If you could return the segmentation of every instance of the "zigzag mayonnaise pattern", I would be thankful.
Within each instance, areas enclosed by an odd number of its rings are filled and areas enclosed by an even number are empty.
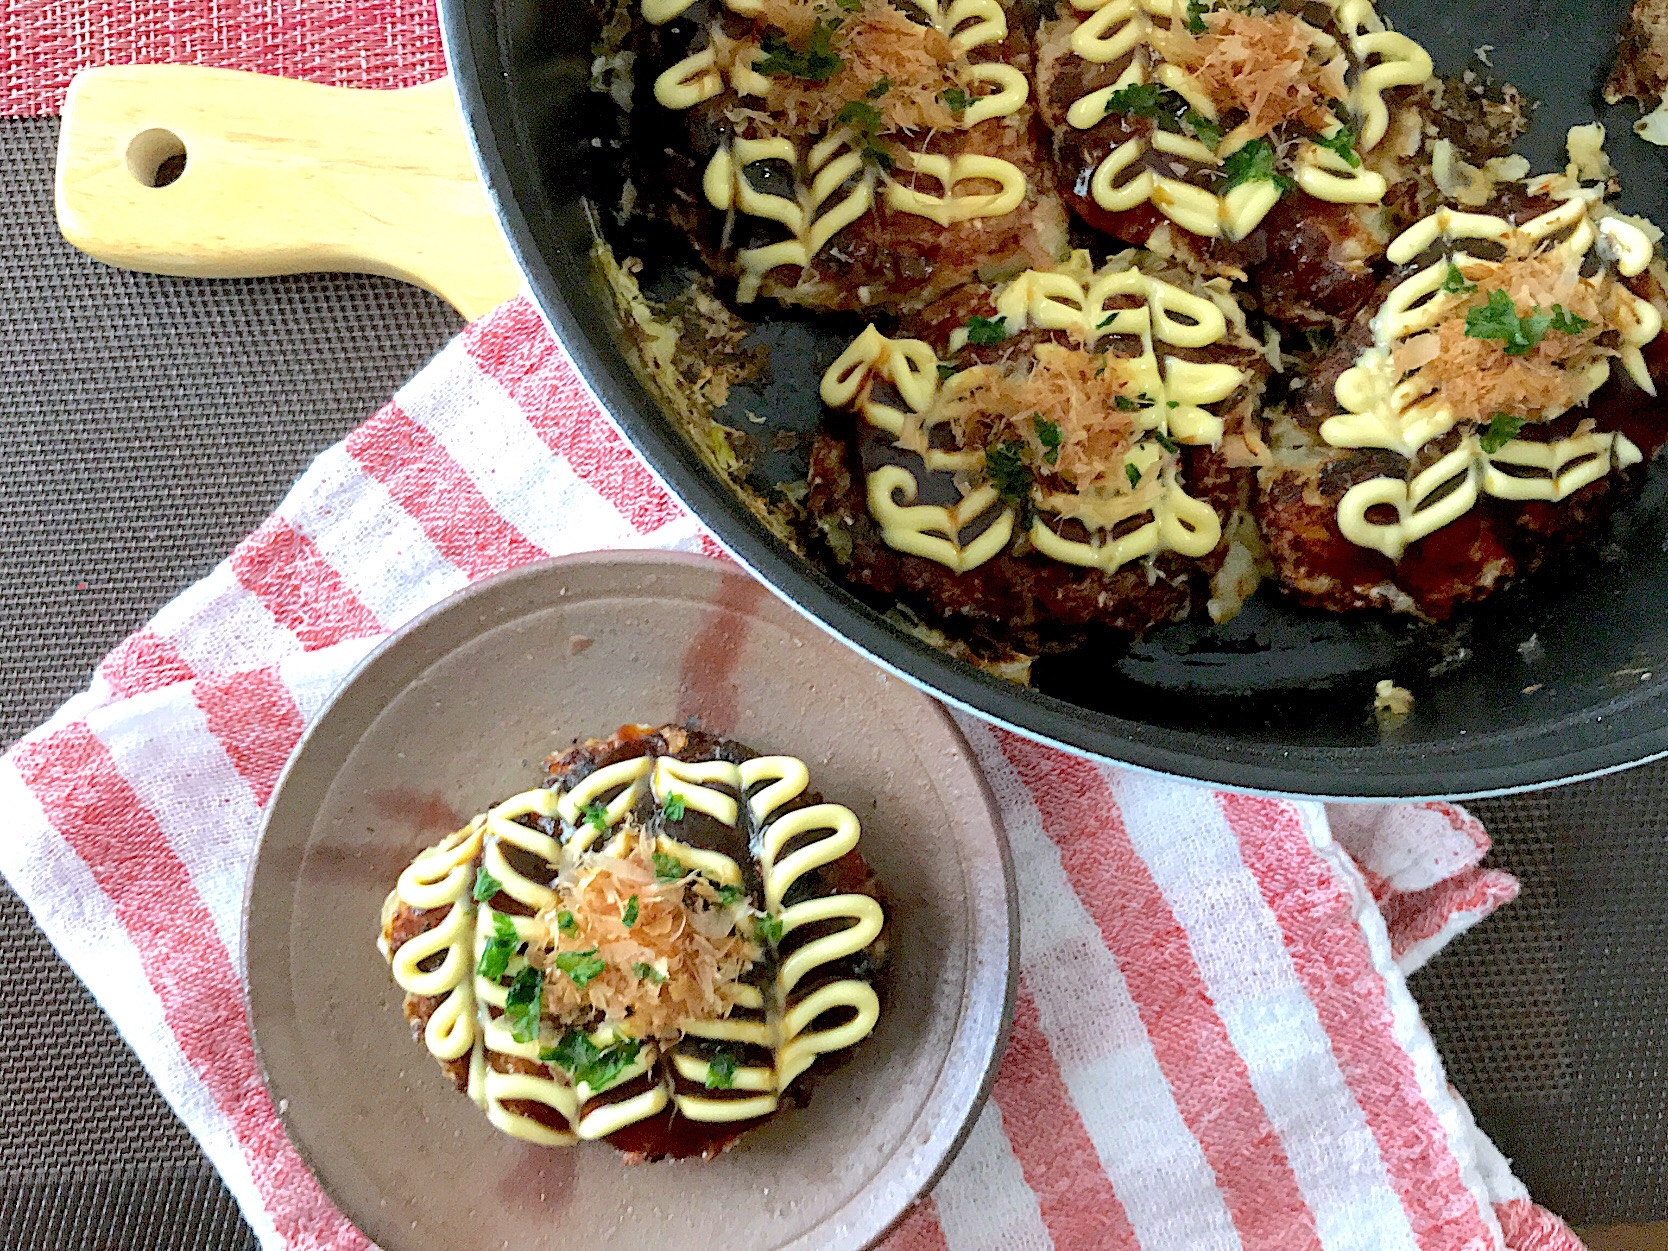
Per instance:
[[[834,235],[875,207],[878,198],[891,211],[923,217],[940,226],[1009,214],[1023,205],[1028,188],[1025,173],[1011,162],[982,154],[938,155],[901,147],[895,168],[863,160],[861,136],[852,125],[838,125],[803,149],[801,137],[780,135],[733,139],[711,156],[702,181],[706,199],[716,208],[775,221],[788,230],[788,239],[740,252],[739,302],[755,300],[766,273],[779,266],[805,268]],[[721,67],[715,39],[657,76],[653,95],[665,109],[686,110],[729,91],[761,101],[771,91],[772,81],[755,68],[765,55],[759,39],[745,42]],[[945,35],[957,56],[1007,37],[1007,14],[998,0],[927,0],[915,6],[933,28]],[[962,82],[987,86],[985,93],[971,92],[969,104],[956,115],[956,128],[964,130],[1017,113],[1029,99],[1030,83],[1018,68],[998,62],[964,62],[957,71]],[[764,161],[782,161],[793,173],[792,195],[768,194],[753,188],[746,168]],[[684,13],[693,0],[643,0],[642,11],[646,21],[658,26]],[[763,11],[761,0],[726,0],[726,7],[738,15],[757,18]],[[996,191],[958,189],[969,183],[994,183]]]
[[[1168,550],[1196,557],[1214,550],[1222,535],[1216,511],[1185,492],[1165,443],[1211,445],[1223,437],[1223,419],[1206,407],[1228,399],[1248,380],[1249,373],[1231,364],[1197,362],[1158,352],[1157,344],[1196,349],[1225,340],[1230,326],[1217,303],[1135,269],[1110,266],[1089,275],[1086,256],[1050,271],[1027,271],[996,291],[996,309],[1010,335],[1032,328],[1066,331],[1089,352],[1115,336],[1138,336],[1141,350],[1134,356],[1106,355],[1103,368],[1148,402],[1130,416],[1137,435],[1123,462],[1137,474],[1132,483],[1121,470],[1090,492],[1033,492],[1034,516],[1028,537],[1040,553],[1064,563],[1111,571],[1137,558]],[[820,396],[829,407],[848,408],[919,455],[929,471],[978,472],[985,464],[984,448],[935,448],[930,431],[946,421],[940,397],[949,388],[976,382],[995,367],[979,366],[943,377],[933,348],[920,340],[888,338],[870,325],[823,375]],[[1019,510],[1002,502],[988,481],[970,489],[955,506],[915,504],[920,485],[908,467],[887,464],[868,474],[867,502],[888,546],[964,573],[997,556],[1013,537]],[[1089,542],[1065,538],[1046,522],[1046,514],[1074,517],[1091,529]],[[884,381],[903,399],[905,412],[874,397],[875,382]],[[1148,512],[1150,521],[1114,539],[1114,527]],[[987,514],[990,522],[965,543],[960,535]],[[951,349],[960,349],[966,331],[952,333]],[[1157,478],[1157,500],[1141,488]],[[1039,360],[1052,345],[1036,348]]]
[[[1087,188],[1095,203],[1109,212],[1126,211],[1148,202],[1183,229],[1203,237],[1242,239],[1256,227],[1280,198],[1279,185],[1267,179],[1249,179],[1223,194],[1153,169],[1147,160],[1150,149],[1201,167],[1217,167],[1256,136],[1244,126],[1228,130],[1213,147],[1197,138],[1156,129],[1119,144],[1097,167]],[[1090,63],[1106,64],[1130,55],[1128,66],[1113,84],[1080,97],[1067,112],[1067,124],[1085,131],[1105,118],[1113,93],[1153,81],[1174,91],[1209,122],[1219,121],[1219,107],[1198,81],[1179,66],[1164,62],[1151,43],[1155,17],[1178,29],[1188,15],[1187,0],[1072,0],[1072,7],[1088,15],[1070,33],[1071,52]],[[1390,121],[1384,93],[1395,86],[1423,83],[1433,73],[1429,55],[1410,38],[1385,29],[1369,0],[1325,0],[1356,74],[1347,103],[1362,125],[1355,147],[1364,154],[1381,142]],[[1293,181],[1316,199],[1336,203],[1378,203],[1388,188],[1383,176],[1307,139],[1298,142],[1292,165]],[[1322,29],[1312,28],[1318,48],[1339,51],[1340,42]],[[1324,131],[1333,136],[1343,124],[1335,117]]]
[[[1641,273],[1651,260],[1652,242],[1635,224],[1615,216],[1596,217],[1597,190],[1565,187],[1559,206],[1516,226],[1502,217],[1443,209],[1409,228],[1389,246],[1390,261],[1404,265],[1440,242],[1455,245],[1477,240],[1504,252],[1501,260],[1482,260],[1456,247],[1391,290],[1373,322],[1374,342],[1337,381],[1334,393],[1342,412],[1321,424],[1321,437],[1334,448],[1386,448],[1411,459],[1462,421],[1487,423],[1489,414],[1455,414],[1440,389],[1432,392],[1395,365],[1397,348],[1462,312],[1477,284],[1530,256],[1558,258],[1574,274],[1596,249],[1605,267],[1573,281],[1596,294],[1610,291],[1614,311],[1604,329],[1617,331],[1621,364],[1643,389],[1655,393],[1640,349],[1658,334],[1663,320],[1653,305],[1618,284],[1610,269],[1627,278]],[[1409,545],[1459,518],[1485,494],[1503,499],[1560,501],[1612,471],[1641,461],[1641,452],[1624,434],[1596,432],[1585,425],[1570,437],[1545,443],[1514,438],[1486,451],[1475,428],[1458,445],[1408,480],[1379,476],[1352,486],[1338,505],[1340,530],[1348,540],[1398,560]],[[1610,378],[1609,358],[1596,351],[1575,359],[1566,371],[1576,403],[1582,403]],[[1448,279],[1456,271],[1471,289],[1454,291]],[[1395,511],[1394,521],[1372,519],[1384,507]],[[1561,409],[1538,414],[1540,421],[1559,416]]]
[[[827,803],[783,810],[807,790],[810,774],[802,761],[788,756],[755,757],[739,765],[720,760],[693,762],[647,755],[598,768],[568,791],[537,788],[507,799],[415,859],[400,879],[393,898],[415,910],[448,909],[444,920],[389,953],[394,981],[412,996],[445,996],[425,1027],[424,1046],[440,1061],[470,1056],[468,1093],[498,1129],[523,1140],[556,1147],[599,1138],[657,1115],[675,1100],[678,1114],[692,1121],[730,1123],[774,1112],[782,1094],[821,1054],[854,1045],[873,1031],[880,1014],[878,995],[867,981],[839,977],[803,994],[798,989],[815,970],[863,951],[879,937],[885,920],[880,904],[864,894],[826,894],[787,905],[790,890],[808,873],[854,850],[860,838],[859,821],[849,808]],[[606,1022],[587,1036],[598,1051],[622,1043],[636,1045],[635,1056],[592,1088],[549,1060],[548,1033],[519,1042],[505,1024],[509,982],[526,961],[515,956],[496,978],[481,975],[481,960],[498,927],[507,921],[519,943],[538,947],[548,938],[546,915],[560,900],[550,883],[581,868],[592,854],[622,857],[645,831],[627,819],[646,792],[661,806],[675,793],[686,808],[748,833],[763,884],[762,908],[749,915],[780,923],[780,942],[805,925],[845,921],[843,927],[787,952],[766,988],[744,983],[733,986],[735,1010],[723,1018],[682,1020],[683,1039],[749,1044],[771,1052],[771,1066],[737,1066],[722,1089],[707,1089],[712,1063],[688,1040],[662,1046]],[[653,850],[717,886],[741,890],[745,875],[729,855],[694,847],[659,833]],[[474,899],[471,890],[480,869],[534,916],[508,915]],[[517,819],[530,816],[560,821],[561,838],[530,828]],[[702,1094],[676,1093],[672,1072],[704,1088]],[[835,1025],[813,1028],[816,1019],[833,1010],[848,1014]],[[639,1088],[614,1100],[601,1097],[634,1084]],[[550,1110],[552,1117],[530,1115],[529,1102]],[[493,1053],[521,1063],[494,1066]],[[516,866],[539,865],[531,876]],[[657,1075],[645,1089],[637,1079]]]

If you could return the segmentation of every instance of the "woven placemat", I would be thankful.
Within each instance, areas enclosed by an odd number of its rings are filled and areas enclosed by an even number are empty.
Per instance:
[[[437,298],[388,280],[348,275],[203,283],[124,273],[92,262],[61,241],[54,222],[50,187],[58,123],[43,119],[0,121],[0,448],[0,740],[9,744],[85,684],[96,660],[179,590],[205,573],[272,509],[311,458],[376,409],[459,328],[460,319]],[[0,886],[0,1013],[11,1023],[0,1046],[0,1247],[8,1251],[209,1251],[254,1245],[230,1197],[110,1024],[32,923],[18,899]]]
[[[0,494],[0,741],[11,742],[84,684],[95,660],[178,590],[205,572],[270,510],[313,455],[375,408],[458,327],[456,315],[430,296],[385,280],[332,276],[204,284],[122,273],[90,262],[61,242],[52,219],[50,179],[57,123],[14,119],[0,128]],[[1661,1093],[1668,1082],[1668,837],[1668,769],[1654,767],[1572,788],[1474,804],[1496,836],[1495,862],[1523,878],[1524,895],[1418,974],[1413,983],[1454,1080],[1540,1200],[1578,1223],[1668,1218],[1668,1116]],[[0,886],[0,1014],[20,1023],[0,1047],[0,1248],[36,1251],[229,1251],[253,1244],[229,1196],[109,1024],[11,896]]]

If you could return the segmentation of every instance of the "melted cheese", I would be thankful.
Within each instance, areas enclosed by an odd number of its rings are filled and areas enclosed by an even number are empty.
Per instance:
[[[1569,193],[1556,207],[1518,226],[1498,216],[1442,209],[1406,230],[1388,248],[1390,261],[1403,265],[1440,242],[1449,245],[1446,256],[1395,286],[1373,319],[1374,342],[1335,383],[1340,413],[1321,424],[1321,438],[1333,448],[1386,448],[1410,459],[1463,422],[1480,429],[1499,410],[1544,422],[1584,402],[1609,378],[1609,356],[1616,355],[1640,387],[1655,393],[1640,350],[1661,331],[1660,312],[1618,282],[1614,273],[1631,276],[1649,264],[1653,243],[1636,224],[1615,215],[1596,220],[1591,196]],[[1586,421],[1574,436],[1549,442],[1514,439],[1486,453],[1474,431],[1410,480],[1378,476],[1350,488],[1338,505],[1338,523],[1346,539],[1399,560],[1408,545],[1455,521],[1486,495],[1505,499],[1559,501],[1611,471],[1640,461],[1640,450],[1622,435],[1594,432]],[[1499,341],[1466,336],[1465,316],[1495,290],[1506,290],[1517,310],[1559,303],[1591,324],[1578,335],[1548,334],[1531,352],[1509,357]],[[1474,258],[1458,245],[1483,240],[1502,253],[1499,259]],[[1472,286],[1455,292],[1445,285],[1455,271]],[[1592,251],[1609,264],[1584,277]],[[1613,331],[1619,348],[1602,348],[1594,340]],[[1388,509],[1395,520],[1374,520]],[[1584,190],[1565,183],[1565,193]]]
[[[741,764],[644,756],[596,769],[568,791],[533,789],[499,804],[418,857],[402,874],[390,901],[421,910],[447,909],[439,923],[387,953],[395,982],[411,995],[442,997],[425,1028],[424,1045],[441,1062],[470,1057],[468,1092],[499,1130],[526,1141],[557,1147],[602,1137],[658,1114],[674,1101],[681,1116],[706,1123],[748,1119],[774,1112],[782,1094],[820,1055],[854,1045],[874,1030],[881,1007],[869,982],[842,977],[803,993],[799,987],[824,966],[857,954],[876,941],[886,922],[881,906],[867,894],[831,894],[785,903],[801,878],[857,848],[861,831],[856,814],[836,803],[790,808],[809,787],[809,770],[793,756],[758,757]],[[655,942],[648,930],[689,884],[654,880],[635,887],[610,885],[603,879],[650,849],[683,865],[707,906],[702,916],[774,917],[784,940],[804,925],[837,926],[780,957],[767,993],[748,981],[721,982],[723,1011],[676,1019],[674,1028],[638,1038],[637,1056],[595,1089],[540,1057],[569,1020],[595,1013],[553,966],[543,975],[543,1036],[520,1043],[505,1025],[508,981],[528,960],[514,955],[503,978],[481,976],[480,959],[505,920],[531,953],[543,950],[606,950],[609,930]],[[689,810],[746,831],[764,887],[762,908],[724,903],[710,883],[740,886],[741,867],[721,853],[685,845],[662,833],[646,844],[629,815],[648,794],[661,807],[675,793]],[[693,1041],[749,1043],[772,1054],[771,1066],[740,1065],[727,1089],[678,1094],[671,1074],[704,1085],[710,1070]],[[472,889],[481,868],[497,879],[504,894],[540,911],[534,916],[509,916],[474,898]],[[599,1051],[634,1038],[631,1029],[609,1020],[588,1035]],[[542,1066],[539,1072],[503,1072],[489,1061],[493,1053]],[[641,893],[641,912],[628,927],[618,895],[627,888]],[[519,823],[529,814],[562,823],[560,839]],[[687,924],[660,925],[659,932],[693,942],[687,928],[714,925],[694,915]],[[582,891],[600,882],[607,901],[599,913],[588,910]],[[606,1095],[653,1073],[659,1080],[630,1096],[610,1099]],[[566,1128],[556,1129],[525,1112],[526,1102],[541,1104]],[[556,925],[556,904],[567,906],[572,932]],[[822,1014],[843,1009],[837,1024],[812,1028]],[[522,871],[530,862],[544,865],[535,877]],[[523,854],[513,861],[503,853],[507,846]],[[615,974],[608,968],[588,988]]]
[[[1099,367],[1123,395],[1144,397],[1143,405],[1127,413],[1126,450],[1067,492],[1034,491],[1030,540],[1044,556],[1070,564],[1113,570],[1134,559],[1166,550],[1201,557],[1220,542],[1221,526],[1212,507],[1185,494],[1173,459],[1149,433],[1184,444],[1214,445],[1223,437],[1223,421],[1211,408],[1238,392],[1251,375],[1230,363],[1190,361],[1161,351],[1164,346],[1197,348],[1225,341],[1230,331],[1228,319],[1216,302],[1117,262],[1094,274],[1080,256],[1054,270],[1025,272],[995,291],[996,309],[1010,335],[1034,328],[1066,332],[1081,345],[1074,358],[1109,348],[1122,335],[1139,340],[1136,355],[1106,354]],[[1054,412],[1044,392],[1026,385],[1051,372],[1069,386],[1068,350],[1052,344],[1038,345],[1026,381],[1009,383],[993,366],[976,366],[941,379],[935,352],[920,340],[890,339],[871,324],[824,373],[820,396],[829,407],[850,409],[919,456],[927,470],[972,473],[985,466],[984,446],[942,448],[931,432],[967,411],[967,395],[984,388],[1019,417]],[[988,482],[971,487],[954,506],[916,504],[920,486],[910,468],[887,464],[867,475],[867,502],[888,546],[964,573],[999,555],[1012,539],[1019,515]],[[1049,523],[1050,518],[1078,520],[1091,532],[1087,541],[1063,538]],[[873,396],[874,382],[887,382],[906,406],[902,410]],[[1113,539],[1114,527],[1148,513],[1149,522]],[[964,329],[950,338],[955,350],[966,340]],[[963,540],[967,530],[988,518],[977,534]]]
[[[1205,14],[1208,33],[1196,38],[1185,30],[1186,0],[1072,0],[1073,7],[1088,14],[1069,34],[1071,52],[1092,64],[1108,64],[1135,53],[1116,82],[1075,100],[1067,112],[1068,125],[1087,130],[1101,123],[1113,92],[1153,81],[1177,91],[1196,111],[1215,121],[1229,108],[1249,109],[1248,120],[1225,134],[1214,150],[1198,140],[1155,129],[1118,145],[1097,167],[1087,186],[1091,199],[1108,212],[1123,212],[1148,202],[1183,230],[1206,237],[1238,240],[1252,232],[1281,196],[1278,187],[1270,181],[1245,182],[1223,195],[1149,167],[1148,150],[1179,157],[1205,167],[1217,166],[1247,143],[1259,138],[1294,110],[1316,133],[1331,134],[1342,124],[1325,105],[1326,98],[1343,97],[1361,123],[1357,152],[1373,151],[1389,128],[1389,108],[1383,94],[1396,86],[1422,84],[1432,75],[1432,60],[1416,42],[1385,28],[1369,0],[1326,0],[1338,37],[1290,15]],[[1292,166],[1292,179],[1310,196],[1332,203],[1377,204],[1389,186],[1383,176],[1305,140],[1298,146]],[[1354,83],[1345,89],[1343,60],[1353,67]]]

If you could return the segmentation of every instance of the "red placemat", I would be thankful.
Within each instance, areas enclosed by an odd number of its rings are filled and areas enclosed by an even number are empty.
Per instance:
[[[95,0],[2,0],[4,17],[0,32],[0,116],[37,116],[57,113],[73,73],[88,66],[145,62],[190,63],[276,74],[340,86],[391,88],[416,85],[444,74],[445,64],[433,0],[310,0],[288,3],[254,0],[132,0],[117,4]]]

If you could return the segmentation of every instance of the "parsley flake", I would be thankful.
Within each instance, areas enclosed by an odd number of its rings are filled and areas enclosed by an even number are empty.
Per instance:
[[[861,12],[863,5],[863,0],[835,0],[838,7],[848,13],[856,13]]]
[[[832,52],[832,37],[835,27],[818,18],[803,48],[797,48],[776,32],[766,33],[760,46],[766,55],[754,63],[753,69],[764,75],[774,77],[790,77],[813,82],[826,82],[843,67],[843,60]]]
[[[873,104],[861,100],[849,102],[842,107],[836,119],[838,124],[849,127],[858,141],[859,154],[864,160],[874,164],[885,170],[892,170],[894,162],[891,155],[879,142],[879,134],[885,120]]]
[[[1180,450],[1179,446],[1164,430],[1156,428],[1148,432],[1147,436],[1154,440],[1169,454],[1177,454]]]
[[[1504,290],[1498,289],[1490,293],[1487,305],[1469,310],[1466,318],[1465,333],[1467,337],[1502,340],[1505,354],[1511,356],[1526,355],[1544,338],[1553,321],[1553,316],[1541,314],[1537,304],[1528,316],[1518,314],[1511,298]]]
[[[705,1080],[705,1086],[710,1089],[732,1089],[738,1060],[733,1053],[720,1050],[709,1060]]]
[[[1289,177],[1276,172],[1274,147],[1265,139],[1256,139],[1239,148],[1225,159],[1222,166],[1224,181],[1219,191],[1225,193],[1244,183],[1255,181],[1271,181],[1282,193],[1296,186]]]
[[[1123,395],[1116,395],[1115,402],[1117,408],[1122,411],[1136,411],[1141,407],[1137,403],[1128,397]]]
[[[591,980],[602,973],[606,967],[606,962],[596,954],[598,949],[594,947],[584,951],[568,952],[557,952],[554,957],[554,964],[557,969],[568,976],[575,986],[582,989]]]
[[[737,884],[723,884],[717,888],[717,901],[720,906],[728,907],[734,905],[744,896],[743,887]]]
[[[1559,333],[1571,335],[1577,334],[1588,328],[1592,323],[1585,319],[1567,312],[1561,304],[1553,304],[1550,329]]]
[[[518,972],[506,993],[505,1016],[510,1025],[511,1035],[516,1042],[526,1043],[537,1039],[542,1008],[543,970],[529,964]]]
[[[1501,412],[1494,414],[1479,436],[1479,443],[1483,452],[1491,455],[1501,450],[1504,446],[1518,435],[1525,423],[1525,418]]]
[[[1004,315],[989,319],[975,315],[969,319],[966,327],[968,344],[983,346],[996,344],[1005,340],[1008,334]]]
[[[1171,409],[1175,409],[1179,407],[1180,403],[1179,401],[1167,400],[1166,403],[1167,408]]]
[[[556,1064],[570,1072],[575,1072],[584,1066],[595,1061],[603,1052],[592,1043],[588,1035],[578,1030],[568,1030],[554,1047],[540,1049],[540,1061]]]
[[[939,362],[936,367],[939,381],[946,381],[958,371],[955,365],[943,362]]]
[[[1124,467],[1126,475],[1132,490],[1139,488],[1142,480],[1142,473],[1140,469],[1132,463],[1126,462]]]
[[[478,975],[490,981],[498,981],[506,972],[510,957],[515,954],[521,944],[515,927],[509,916],[501,913],[493,913],[493,934],[484,948],[477,967]]]
[[[780,943],[784,930],[784,926],[780,917],[765,914],[754,917],[754,935],[760,942],[774,945]]]
[[[639,917],[639,899],[637,895],[632,895],[622,911],[621,919],[623,925],[627,928],[634,926]]]
[[[1223,133],[1221,126],[1190,106],[1183,115],[1182,122],[1194,132],[1196,138],[1209,147],[1213,149],[1220,143]]]
[[[577,931],[577,920],[572,912],[564,909],[557,912],[557,922],[558,930],[563,933],[573,933]]]
[[[666,819],[672,821],[678,821],[684,819],[686,812],[686,801],[682,793],[670,792],[666,795],[662,805],[663,813]]]
[[[635,1062],[643,1044],[639,1039],[623,1038],[605,1049],[599,1048],[581,1031],[569,1030],[555,1047],[541,1050],[540,1059],[548,1063],[555,1063],[572,1074],[576,1084],[583,1083],[596,1093],[612,1085],[623,1071]]]
[[[598,834],[605,833],[608,828],[608,820],[606,807],[600,800],[586,806],[582,812],[582,822],[588,825]]]
[[[1108,114],[1116,113],[1139,117],[1155,117],[1161,112],[1167,89],[1159,83],[1134,83],[1110,93],[1106,102],[1104,112]]]
[[[636,962],[633,966],[634,972],[639,979],[647,981],[655,985],[660,985],[666,983],[667,975],[661,972],[652,965],[644,962]]]
[[[887,94],[893,85],[889,76],[882,76],[866,91],[865,95],[868,100],[878,100]]]
[[[839,124],[852,126],[859,129],[875,131],[882,125],[883,119],[875,106],[865,100],[848,102],[841,109],[836,119]]]
[[[1174,133],[1190,130],[1198,140],[1213,148],[1220,142],[1223,131],[1219,125],[1196,109],[1178,92],[1160,83],[1131,83],[1108,94],[1104,113],[1152,119],[1160,129]]]
[[[660,852],[654,852],[652,858],[656,879],[660,881],[676,881],[686,876],[686,870],[682,863],[676,857]]]
[[[1205,33],[1207,28],[1202,16],[1210,7],[1208,0],[1189,0],[1186,9],[1186,19],[1185,23],[1188,30],[1195,35]]]
[[[1468,282],[1457,265],[1450,261],[1441,288],[1445,292],[1451,294],[1466,295],[1477,290],[1477,284]]]
[[[1003,500],[1018,505],[1023,505],[1030,495],[1031,477],[1020,456],[1024,446],[1019,440],[1011,440],[993,448],[987,449],[985,455],[985,469],[987,479]]]
[[[1062,434],[1057,424],[1042,417],[1039,412],[1032,416],[1033,427],[1044,450],[1044,461],[1051,466],[1057,464],[1062,442]]]
[[[1354,130],[1347,126],[1341,126],[1332,135],[1325,137],[1315,136],[1313,141],[1317,146],[1331,151],[1340,157],[1352,168],[1360,168],[1362,159],[1354,149],[1356,138]]]
[[[502,888],[502,884],[482,866],[478,868],[472,891],[473,898],[480,902],[486,902],[493,898]]]
[[[956,120],[960,120],[973,101],[964,89],[958,86],[952,86],[940,93],[948,109]]]

